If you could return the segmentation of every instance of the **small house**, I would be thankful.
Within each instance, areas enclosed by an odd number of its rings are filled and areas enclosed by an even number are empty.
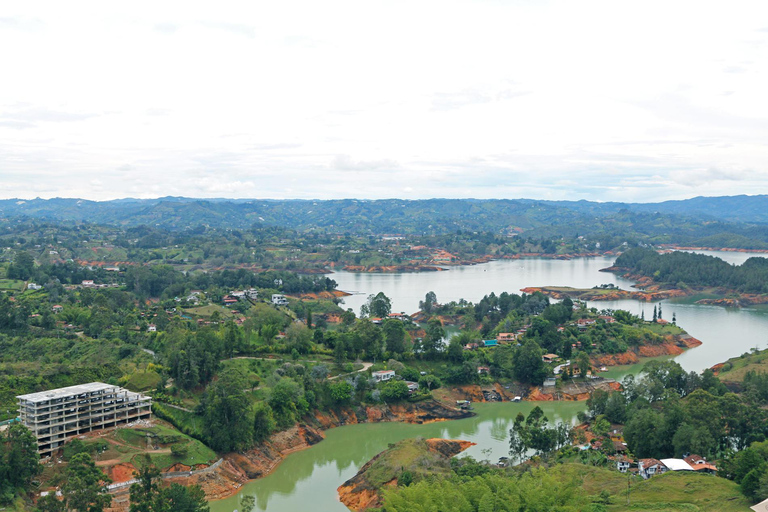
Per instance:
[[[490,368],[485,366],[479,366],[477,369],[477,373],[480,374],[488,374],[490,370]]]
[[[230,295],[223,297],[223,302],[225,306],[228,306],[233,305],[238,303],[238,299]]]
[[[54,313],[58,313],[62,311],[63,310],[63,306],[57,304],[57,305],[52,306],[52,310]]]
[[[550,353],[542,356],[542,358],[543,362],[548,364],[553,362],[559,357],[555,354]]]
[[[372,377],[378,382],[384,382],[390,380],[395,377],[395,371],[391,370],[381,370],[372,372]]]
[[[707,462],[706,459],[698,455],[692,454],[682,459],[689,464],[694,471],[698,472],[702,472],[710,474],[717,474],[717,467],[712,464]]]
[[[409,393],[413,393],[419,389],[419,385],[417,382],[409,381],[405,381],[408,387]]]
[[[272,304],[278,306],[283,306],[288,305],[288,301],[287,299],[284,295],[280,294],[273,294],[271,300]]]
[[[84,287],[91,287],[95,286],[95,284],[93,280],[82,280],[81,285]]]
[[[665,473],[668,469],[660,460],[652,458],[648,458],[644,459],[640,459],[638,462],[638,472],[645,480],[655,475],[661,474]]]
[[[616,462],[617,470],[623,473],[627,472],[631,466],[633,462],[631,459],[622,456],[616,457]]]
[[[150,332],[156,332],[157,330],[157,328],[155,324],[149,324],[147,328],[147,331]]]
[[[256,289],[252,288],[244,291],[245,295],[248,299],[254,300],[258,298],[258,292]]]
[[[496,341],[500,343],[506,343],[515,341],[517,336],[515,333],[499,333],[496,338]]]

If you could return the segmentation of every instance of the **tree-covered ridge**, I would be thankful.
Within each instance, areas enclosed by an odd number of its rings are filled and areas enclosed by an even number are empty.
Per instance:
[[[682,290],[690,286],[697,287],[714,287],[754,294],[768,293],[768,258],[758,257],[750,258],[741,265],[733,265],[713,256],[684,252],[675,252],[660,254],[650,249],[634,248],[624,253],[617,258],[615,265],[630,272],[653,278],[657,282],[671,285]]]
[[[254,226],[286,228],[306,232],[363,235],[380,234],[439,235],[468,231],[507,235],[522,232],[540,238],[589,236],[598,237],[621,237],[630,243],[634,240],[655,244],[672,243],[692,245],[752,248],[768,248],[768,229],[765,225],[766,196],[746,198],[697,198],[695,208],[687,208],[676,203],[639,204],[516,200],[435,199],[412,201],[394,199],[382,200],[204,200],[184,198],[165,198],[150,200],[126,200],[99,202],[71,199],[0,200],[0,215],[8,220],[37,219],[58,222],[91,222],[126,227],[153,226],[175,231],[190,231],[202,227],[244,230]],[[742,208],[733,208],[733,202],[749,205]]]

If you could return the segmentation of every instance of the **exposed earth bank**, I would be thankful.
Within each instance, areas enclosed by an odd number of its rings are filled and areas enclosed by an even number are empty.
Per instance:
[[[431,475],[450,472],[450,458],[475,444],[469,441],[437,439],[409,439],[400,442],[380,453],[364,465],[354,477],[348,480],[337,489],[340,501],[354,512],[381,507],[382,503],[381,489],[397,485],[398,479],[404,470],[411,472],[414,478],[418,480],[422,473]]]
[[[284,431],[273,434],[269,440],[250,450],[243,452],[234,452],[224,455],[222,463],[206,473],[164,479],[165,484],[176,483],[187,485],[198,484],[204,489],[208,501],[229,497],[238,492],[241,487],[250,480],[263,477],[272,472],[288,454],[313,446],[324,438],[324,430],[338,426],[350,424],[380,422],[403,422],[419,424],[463,418],[474,416],[472,412],[448,407],[434,400],[429,401],[353,408],[343,407],[327,412],[315,411],[313,415],[304,418],[304,422]],[[128,510],[128,486],[114,494],[111,512],[124,512]],[[133,472],[124,467],[116,468],[103,468],[113,477],[120,475],[115,481],[126,481]]]

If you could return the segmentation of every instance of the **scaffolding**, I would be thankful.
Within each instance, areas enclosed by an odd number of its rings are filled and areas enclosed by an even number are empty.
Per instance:
[[[18,396],[19,416],[21,421],[36,437],[41,458],[49,457],[70,438],[96,430],[104,429],[151,417],[151,397],[132,392],[120,387],[103,383],[94,382],[85,384]]]

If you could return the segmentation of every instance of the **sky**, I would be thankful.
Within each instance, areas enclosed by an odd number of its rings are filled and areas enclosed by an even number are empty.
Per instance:
[[[75,197],[97,200],[167,196],[253,198],[520,198],[647,202],[707,195],[768,194],[768,3],[762,1],[426,1],[279,1],[213,2],[6,2],[0,12],[0,198]]]

